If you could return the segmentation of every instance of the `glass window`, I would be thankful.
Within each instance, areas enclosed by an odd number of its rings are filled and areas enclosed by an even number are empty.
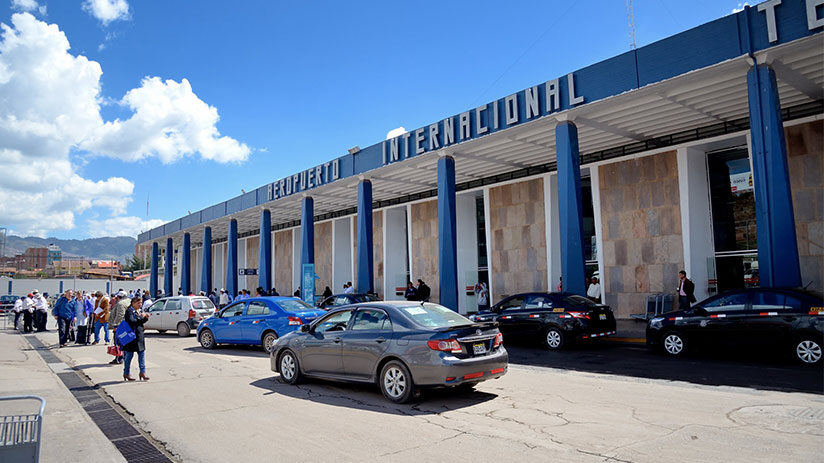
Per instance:
[[[563,298],[564,303],[572,306],[585,307],[596,307],[598,304],[587,298],[577,295],[568,295]]]
[[[241,316],[243,312],[244,307],[245,303],[241,302],[229,306],[225,308],[221,314],[221,318],[228,317],[237,316]]]
[[[708,301],[701,306],[702,307],[709,312],[731,311],[742,310],[746,309],[747,299],[747,293],[739,292],[728,293],[717,297]]]
[[[794,295],[788,294],[785,299],[784,304],[784,308],[787,310],[800,311],[803,305],[802,300],[798,297]]]
[[[317,324],[314,330],[316,332],[329,332],[342,331],[346,330],[347,325],[352,313],[351,309],[346,311],[338,312],[330,315]]]
[[[182,309],[181,308],[181,301],[178,299],[171,299],[167,301],[165,310],[173,311]]]
[[[260,301],[253,301],[249,303],[246,313],[248,315],[253,315],[257,316],[262,315],[269,315],[269,309],[268,305],[264,302]]]
[[[277,303],[280,307],[286,311],[291,312],[296,312],[310,310],[315,310],[315,307],[299,299],[282,299],[277,301]]]
[[[346,296],[337,296],[334,300],[332,305],[336,306],[340,306],[349,304],[350,302],[348,297]]]
[[[526,304],[525,309],[538,309],[551,308],[553,307],[553,303],[551,298],[547,296],[543,295],[536,295],[528,297]]]
[[[149,311],[152,312],[158,312],[163,311],[165,306],[166,302],[165,300],[159,300],[150,306]]]
[[[760,312],[765,311],[770,311],[783,310],[785,297],[784,294],[770,291],[760,291],[753,293],[752,310]]]
[[[214,304],[208,299],[192,299],[191,302],[193,309],[215,309]]]
[[[369,302],[378,301],[379,299],[376,295],[372,294],[363,294],[355,297],[358,303],[359,302]]]
[[[520,310],[523,302],[524,298],[520,296],[516,297],[513,297],[502,302],[498,307],[499,311],[510,310]]]
[[[401,307],[402,311],[417,324],[424,327],[433,328],[444,328],[454,326],[473,324],[471,321],[458,313],[440,305],[431,303],[425,303]]]
[[[353,325],[351,330],[391,330],[391,323],[390,323],[387,315],[383,311],[370,309],[366,310],[360,310],[356,313]]]

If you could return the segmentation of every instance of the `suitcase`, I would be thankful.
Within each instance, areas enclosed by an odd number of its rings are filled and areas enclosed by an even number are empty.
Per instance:
[[[78,325],[77,327],[76,344],[89,344],[89,335],[91,330],[89,329],[88,325]]]

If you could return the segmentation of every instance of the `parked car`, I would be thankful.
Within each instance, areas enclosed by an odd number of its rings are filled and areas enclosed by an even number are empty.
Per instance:
[[[473,320],[481,322],[490,321],[497,321],[501,332],[509,339],[538,339],[545,348],[552,350],[559,350],[576,341],[596,339],[616,334],[616,322],[612,311],[608,306],[596,303],[584,297],[574,294],[562,292],[544,293],[537,292],[517,294],[506,298],[496,304],[488,311],[483,311],[469,317]]]
[[[458,387],[469,389],[479,382],[500,377],[507,372],[508,354],[503,346],[503,338],[495,323],[476,323],[453,311],[437,304],[404,301],[362,303],[333,310],[310,325],[302,325],[299,330],[278,339],[270,353],[271,370],[278,372],[285,383],[296,384],[306,377],[372,383],[377,383],[386,399],[398,403],[408,402],[414,395],[416,388],[429,387]]]
[[[216,309],[214,305],[208,298],[201,296],[178,296],[162,298],[154,302],[146,311],[151,315],[144,325],[144,329],[158,330],[161,334],[169,330],[176,330],[179,336],[188,336],[197,328],[201,321],[213,315]]]
[[[295,297],[256,297],[236,302],[226,307],[218,314],[207,319],[197,328],[198,340],[205,349],[214,349],[219,343],[261,345],[267,352],[271,351],[273,345],[279,337],[293,331],[303,324],[309,323],[326,312],[321,309],[314,307]]]
[[[344,294],[339,294],[331,296],[321,301],[317,306],[328,310],[332,308],[363,302],[374,302],[379,300],[378,296],[374,294],[364,293],[348,293]]]
[[[711,297],[696,304],[688,309],[665,313],[650,320],[646,329],[648,345],[661,349],[670,356],[680,356],[692,348],[702,344],[707,345],[723,344],[736,348],[768,346],[772,348],[785,349],[803,364],[813,365],[822,363],[822,348],[824,344],[824,300],[819,292],[791,289],[749,288],[729,291]]]
[[[2,295],[0,298],[0,313],[4,313],[13,311],[14,303],[21,297],[12,295]]]

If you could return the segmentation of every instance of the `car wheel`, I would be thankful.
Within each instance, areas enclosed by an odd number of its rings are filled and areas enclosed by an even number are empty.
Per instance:
[[[382,369],[379,380],[379,386],[384,396],[391,401],[395,403],[406,403],[414,396],[414,386],[411,375],[405,365],[398,361],[393,360],[388,362]]]
[[[671,356],[681,356],[686,350],[687,344],[685,339],[679,332],[672,331],[664,333],[661,344],[665,353]]]
[[[201,346],[206,349],[214,349],[217,345],[213,333],[209,329],[205,329],[200,333],[199,339]]]
[[[180,337],[185,337],[189,336],[191,332],[191,328],[185,323],[184,322],[180,322],[177,326],[177,332]]]
[[[276,333],[270,331],[265,334],[262,339],[261,344],[263,348],[267,353],[271,353],[274,347],[274,344],[278,337]]]
[[[544,337],[544,346],[550,350],[557,350],[562,349],[565,343],[565,339],[564,335],[561,330],[555,327],[551,327],[546,330]]]
[[[796,358],[804,365],[815,365],[822,362],[822,344],[820,339],[817,340],[812,337],[808,336],[798,340],[794,345]]]
[[[286,350],[281,356],[279,362],[279,367],[280,375],[284,382],[291,384],[297,384],[302,378],[297,358],[292,351]]]

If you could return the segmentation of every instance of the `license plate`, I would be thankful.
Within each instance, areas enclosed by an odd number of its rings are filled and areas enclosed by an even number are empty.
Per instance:
[[[608,317],[604,314],[600,314],[599,317],[600,320],[606,320],[607,318]]]
[[[477,344],[473,344],[473,353],[476,354],[482,354],[486,353],[486,348],[484,344],[480,343],[475,343]]]

